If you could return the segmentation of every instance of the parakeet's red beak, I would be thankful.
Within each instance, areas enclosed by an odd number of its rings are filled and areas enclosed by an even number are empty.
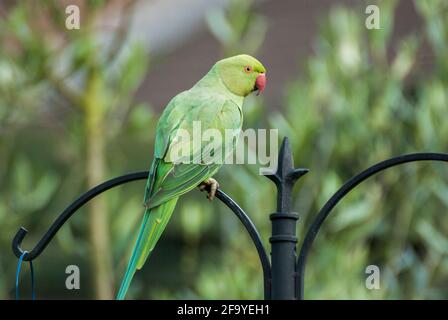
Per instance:
[[[255,86],[258,91],[258,94],[265,90],[266,82],[266,77],[265,73],[262,73],[258,75],[255,82]]]

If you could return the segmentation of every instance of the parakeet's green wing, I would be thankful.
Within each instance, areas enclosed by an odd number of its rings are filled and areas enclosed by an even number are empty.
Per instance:
[[[211,129],[219,130],[224,136],[224,129],[234,130],[235,137],[241,128],[242,119],[240,106],[220,95],[209,95],[196,90],[189,90],[178,95],[170,102],[159,121],[157,129],[155,151],[155,158],[150,171],[145,194],[145,204],[147,208],[145,212],[139,234],[123,281],[116,299],[123,299],[129,287],[132,278],[136,270],[141,268],[160,237],[173,211],[179,196],[191,190],[215,174],[222,164],[212,164],[208,165],[192,163],[184,163],[174,164],[169,157],[173,147],[186,142],[175,138],[179,135],[177,129],[181,128],[188,132],[193,133],[193,121],[200,121],[202,130]],[[193,146],[191,151],[194,160],[201,156],[203,149],[202,145],[196,148]],[[231,151],[234,146],[226,149]]]
[[[143,266],[147,258],[153,249],[165,227],[170,217],[179,196],[195,188],[202,182],[216,173],[221,165],[206,165],[184,164],[173,165],[161,159],[155,159],[158,163],[157,170],[155,175],[156,181],[154,185],[153,195],[149,197],[146,203],[147,209],[144,216],[150,216],[149,220],[154,222],[149,224],[144,229],[142,238],[143,242],[136,249],[136,257],[137,261],[136,268],[139,269]]]
[[[181,195],[189,191],[214,174],[222,164],[228,153],[234,150],[234,146],[242,125],[242,113],[240,107],[223,95],[215,95],[205,94],[199,91],[190,90],[182,93],[172,100],[160,120],[157,130],[155,153],[156,158],[160,159],[159,163],[168,163],[172,166],[167,170],[163,170],[163,174],[159,174],[147,190],[145,197],[145,203],[148,208],[153,208],[170,199]],[[192,139],[194,122],[200,123],[202,133],[210,129],[217,130],[223,138],[229,129],[235,139],[226,139],[220,142],[222,155],[217,154],[215,159],[212,159],[210,165],[195,163],[186,163],[172,164],[172,155],[174,148],[180,149],[182,144],[187,144],[193,159],[198,160],[209,151],[211,144],[195,144],[180,138],[179,128],[189,133]],[[165,139],[162,137],[170,137]]]

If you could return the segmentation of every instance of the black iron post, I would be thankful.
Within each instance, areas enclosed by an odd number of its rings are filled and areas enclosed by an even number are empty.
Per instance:
[[[299,214],[291,211],[293,186],[298,179],[309,171],[308,169],[298,168],[294,168],[293,157],[288,139],[284,138],[279,154],[277,171],[270,175],[265,175],[276,184],[277,190],[277,212],[271,214],[270,218],[272,222],[272,235],[270,239],[271,247],[271,299],[277,299],[288,300],[297,299],[296,280],[296,265],[297,258],[296,247],[297,243],[296,230],[296,224],[299,217]]]

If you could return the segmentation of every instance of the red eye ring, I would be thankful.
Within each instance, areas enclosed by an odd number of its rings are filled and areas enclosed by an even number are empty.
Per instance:
[[[245,72],[248,73],[252,72],[252,67],[250,66],[245,66],[244,69]]]

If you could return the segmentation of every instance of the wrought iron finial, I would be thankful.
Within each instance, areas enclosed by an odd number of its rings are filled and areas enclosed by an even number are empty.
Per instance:
[[[276,172],[266,176],[276,184],[277,190],[277,212],[271,214],[270,218],[272,222],[272,236],[270,237],[272,262],[272,290],[271,295],[272,299],[297,299],[296,276],[296,265],[295,261],[297,256],[296,251],[297,240],[296,233],[296,225],[299,217],[298,213],[292,211],[292,192],[295,182],[310,170],[294,167],[294,162],[288,138],[284,138],[278,156],[278,163]]]
[[[301,168],[294,168],[294,161],[289,140],[286,136],[282,142],[282,144],[279,152],[276,172],[265,176],[275,183],[278,190],[277,199],[277,211],[281,212],[286,210],[286,212],[291,210],[291,195],[294,184],[302,176],[309,172],[309,169]]]

